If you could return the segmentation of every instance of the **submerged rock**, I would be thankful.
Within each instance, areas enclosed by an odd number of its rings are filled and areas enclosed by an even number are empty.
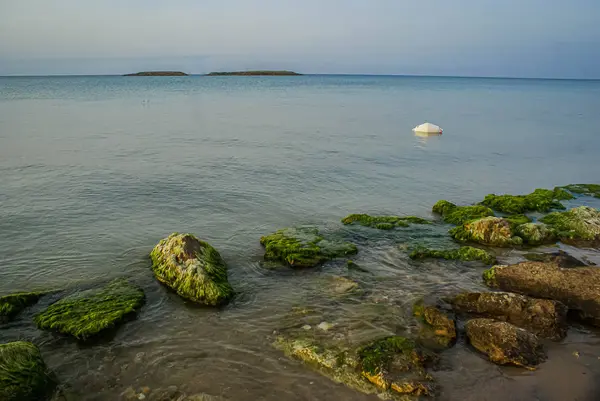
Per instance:
[[[324,345],[315,338],[294,338],[283,336],[279,336],[273,345],[282,351],[288,356],[303,361],[325,376],[338,383],[343,383],[349,387],[367,394],[377,394],[384,398],[401,400],[403,396],[433,395],[434,387],[426,368],[433,356],[420,348],[412,341],[404,337],[394,336],[381,339],[362,346],[354,347],[338,345]]]
[[[27,342],[20,341],[3,344],[0,344],[0,400],[5,401],[41,401],[48,400],[52,395],[56,386],[53,374],[49,370],[42,358],[40,351],[34,344]]]
[[[587,196],[593,196],[600,199],[600,184],[571,184],[560,188],[562,188],[574,193]]]
[[[209,244],[200,240],[191,234],[181,234],[175,233],[160,241],[150,254],[152,261],[152,269],[156,278],[161,282],[177,292],[181,297],[197,303],[212,306],[218,306],[226,303],[233,297],[234,292],[228,281],[226,265],[218,251]]]
[[[474,261],[477,260],[487,264],[492,264],[496,263],[496,256],[484,250],[468,246],[463,246],[458,249],[436,250],[421,246],[417,246],[408,256],[412,259],[436,258],[450,260]]]
[[[15,293],[0,297],[0,323],[8,322],[18,315],[21,311],[28,307],[35,305],[44,293],[40,292],[31,292],[29,293]]]
[[[340,296],[347,295],[354,292],[359,289],[359,284],[352,280],[345,277],[339,276],[333,276],[329,278],[328,292],[335,296]]]
[[[479,351],[487,355],[491,362],[502,365],[514,365],[532,369],[540,363],[546,358],[542,345],[535,335],[510,323],[481,318],[468,321],[465,326],[466,333],[471,345]]]
[[[539,245],[548,243],[552,243],[556,241],[556,235],[555,230],[549,228],[546,224],[542,223],[526,223],[518,226],[515,231],[517,235],[523,239],[525,243],[532,245]]]
[[[582,267],[587,265],[583,262],[562,250],[556,252],[546,253],[528,253],[523,255],[525,259],[530,261],[545,262],[551,262],[561,267],[565,268]]]
[[[600,210],[585,206],[581,206],[564,212],[557,212],[551,213],[540,220],[555,230],[561,241],[575,245],[590,245],[600,246]]]
[[[143,291],[123,280],[117,279],[104,287],[85,291],[68,296],[51,305],[46,309],[35,316],[34,321],[40,329],[50,330],[69,335],[81,340],[88,339],[116,326],[130,316],[134,315],[144,303],[145,299]]]
[[[418,300],[413,306],[413,315],[418,318],[422,324],[421,333],[420,332],[421,338],[427,342],[431,339],[435,340],[440,345],[443,347],[450,347],[455,343],[457,334],[454,320],[439,308],[433,305],[426,305],[422,300]]]
[[[465,223],[450,230],[450,235],[459,242],[472,242],[479,243],[484,245],[500,247],[507,247],[522,244],[523,239],[515,235],[508,220],[497,217],[487,217]]]
[[[523,262],[518,264],[506,266],[495,266],[483,273],[484,281],[488,286],[506,291],[514,292],[534,297],[555,300],[563,303],[571,310],[576,311],[580,318],[587,320],[592,324],[600,327],[600,268],[596,267],[566,268],[560,268],[556,263],[530,262]]]
[[[386,230],[390,230],[399,227],[407,227],[411,224],[431,224],[431,222],[422,218],[414,216],[371,216],[367,214],[352,214],[342,219],[342,224],[347,225],[356,224],[368,227]]]
[[[483,217],[494,216],[494,212],[490,208],[481,205],[469,206],[458,206],[445,200],[440,200],[434,205],[432,210],[433,212],[441,215],[446,223],[460,225],[472,220],[483,218]]]
[[[563,189],[557,188],[553,190],[541,189],[537,189],[529,195],[499,195],[491,194],[487,195],[481,203],[486,206],[503,213],[512,214],[520,214],[531,211],[547,212],[553,209],[566,209],[559,201],[573,199],[572,195]]]
[[[260,242],[265,248],[265,260],[277,260],[285,263],[293,267],[314,267],[328,260],[359,252],[354,244],[347,242],[328,240],[323,237],[315,227],[300,227],[298,228],[287,228],[261,238]]]
[[[474,314],[507,322],[527,330],[541,337],[559,340],[565,337],[567,328],[566,319],[568,308],[563,304],[556,301],[532,298],[518,294],[503,292],[490,292],[488,293],[462,293],[451,299],[454,310],[460,313]]]

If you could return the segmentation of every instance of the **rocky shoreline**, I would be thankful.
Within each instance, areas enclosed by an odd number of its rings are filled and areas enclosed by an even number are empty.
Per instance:
[[[578,184],[548,190],[539,188],[529,195],[489,195],[479,204],[459,206],[447,201],[438,201],[431,210],[438,219],[430,220],[415,216],[374,216],[354,213],[342,219],[339,232],[322,232],[318,227],[306,226],[286,228],[262,237],[259,241],[265,250],[264,260],[286,268],[301,269],[313,268],[337,259],[347,262],[348,269],[361,269],[352,259],[364,249],[364,245],[352,239],[359,234],[363,238],[380,233],[419,228],[437,227],[448,231],[447,239],[418,237],[404,249],[415,264],[424,259],[452,260],[461,263],[493,266],[483,272],[481,280],[491,291],[448,294],[430,294],[413,305],[414,322],[419,328],[418,333],[392,333],[364,341],[353,341],[342,323],[305,313],[295,314],[284,327],[274,327],[273,346],[287,356],[303,363],[332,380],[364,393],[397,400],[436,396],[439,392],[434,372],[441,353],[462,338],[492,363],[534,369],[547,359],[544,342],[564,340],[571,322],[600,327],[600,267],[589,266],[563,252],[526,254],[527,261],[509,264],[498,263],[500,249],[526,249],[561,242],[577,247],[600,248],[600,210],[585,205],[568,209],[562,203],[582,196],[600,197],[600,185]],[[0,325],[14,320],[44,297],[57,297],[52,303],[32,318],[37,327],[90,345],[136,316],[145,302],[144,291],[130,280],[118,279],[105,284],[73,292],[58,290],[10,294],[0,297]],[[218,307],[226,304],[237,295],[228,280],[228,267],[216,248],[193,235],[174,233],[158,243],[150,253],[151,269],[155,279],[187,301],[208,307]],[[50,399],[59,381],[46,365],[37,346],[25,340],[0,344],[0,398],[9,401]],[[363,294],[358,284],[343,276],[329,283],[332,298]]]

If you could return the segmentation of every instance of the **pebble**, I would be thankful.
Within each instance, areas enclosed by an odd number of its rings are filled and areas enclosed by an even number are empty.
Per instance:
[[[310,331],[312,327],[309,325],[305,325],[301,328],[308,331],[309,329]]]
[[[326,322],[322,322],[317,326],[320,330],[327,331],[334,327],[334,324],[333,324]]]

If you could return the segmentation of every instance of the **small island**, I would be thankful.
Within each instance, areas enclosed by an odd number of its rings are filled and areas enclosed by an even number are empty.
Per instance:
[[[279,71],[261,70],[256,71],[246,71],[224,72],[212,72],[205,75],[207,76],[298,76],[303,75],[298,73],[290,71]]]
[[[186,73],[177,71],[147,71],[143,72],[138,72],[136,73],[126,74],[123,76],[189,76]]]

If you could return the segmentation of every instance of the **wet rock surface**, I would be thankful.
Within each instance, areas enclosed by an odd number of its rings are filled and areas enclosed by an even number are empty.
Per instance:
[[[450,235],[456,240],[460,242],[473,242],[488,246],[503,247],[507,247],[519,245],[523,243],[522,238],[516,236],[511,227],[510,223],[507,219],[496,217],[487,217],[476,220],[470,221],[450,230]]]

